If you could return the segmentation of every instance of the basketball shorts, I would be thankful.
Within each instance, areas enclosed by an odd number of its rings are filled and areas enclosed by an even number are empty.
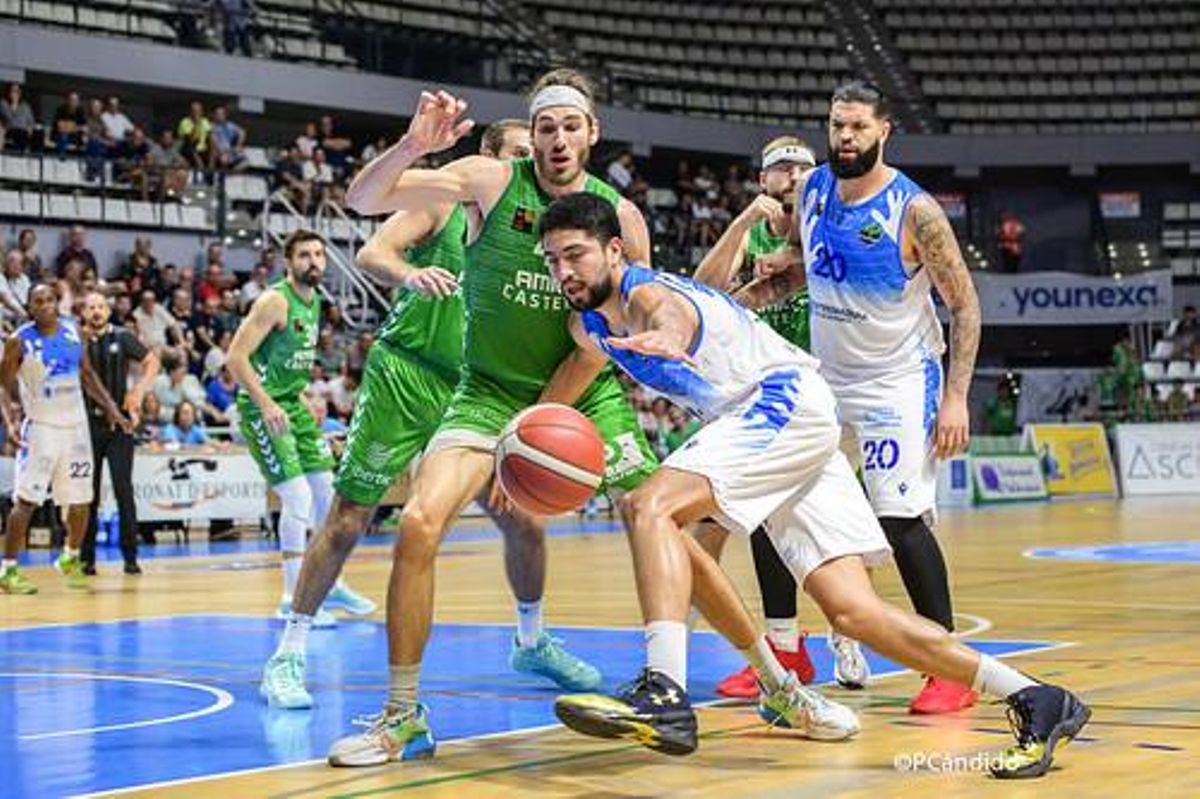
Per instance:
[[[656,470],[659,464],[619,383],[613,375],[605,374],[590,387],[575,407],[595,424],[606,448],[606,475],[600,491],[611,494],[627,492],[638,486]],[[496,383],[476,374],[468,374],[460,381],[439,428],[429,446],[430,451],[457,446],[494,452],[500,433],[516,414],[531,404]]]
[[[329,445],[309,410],[300,399],[276,400],[289,419],[289,430],[282,435],[273,437],[268,430],[258,406],[245,395],[239,395],[237,400],[240,428],[250,453],[270,487],[309,474],[332,470],[335,462]]]
[[[818,566],[835,558],[861,554],[869,567],[884,562],[891,552],[885,536],[845,456],[838,450],[839,434],[833,395],[824,380],[811,368],[799,367],[769,374],[758,391],[725,414],[710,422],[664,462],[663,466],[704,476],[711,486],[718,509],[717,521],[727,529],[749,535],[763,523],[778,553],[800,583]]]
[[[927,514],[931,519],[936,509],[936,466],[933,431],[941,395],[942,372],[939,360],[928,359],[916,368],[851,383],[832,382],[842,428],[842,448],[853,465],[860,469],[867,494],[878,517],[916,518]]]
[[[21,445],[16,457],[14,471],[14,492],[18,498],[40,506],[50,496],[58,506],[90,504],[93,498],[93,455],[87,422],[69,427],[52,426],[26,419],[21,428]]]
[[[343,454],[334,485],[340,495],[359,505],[378,505],[398,475],[402,474],[424,449],[438,428],[454,390],[454,382],[403,353],[384,344],[371,347],[363,372],[363,380],[358,392]]]

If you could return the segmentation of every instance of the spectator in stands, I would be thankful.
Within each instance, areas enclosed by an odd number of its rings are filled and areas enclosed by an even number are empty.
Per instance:
[[[700,429],[701,423],[681,408],[672,405],[669,412],[670,425],[665,440],[667,453],[671,453],[678,449]]]
[[[0,146],[6,149],[18,151],[27,151],[35,142],[35,133],[37,126],[31,107],[23,98],[21,84],[9,83],[5,97],[0,100]]]
[[[713,209],[707,194],[702,192],[696,197],[692,206],[692,238],[695,246],[706,248],[711,247],[719,237],[719,231],[714,220]]]
[[[161,131],[158,141],[150,145],[149,160],[155,187],[164,198],[173,198],[179,196],[186,189],[188,181],[188,172],[190,165],[183,153],[183,143],[176,139],[172,129],[168,128]]]
[[[113,302],[113,310],[112,319],[113,323],[125,327],[132,327],[131,323],[133,307],[130,293],[123,292],[117,295]]]
[[[26,228],[19,231],[17,245],[24,258],[25,272],[32,280],[42,280],[43,263],[37,251],[37,233],[32,229]]]
[[[177,290],[181,289],[185,291],[190,301],[194,306],[197,294],[197,287],[195,279],[195,268],[185,265],[178,270],[178,278],[172,293],[172,299],[174,300]]]
[[[159,271],[159,279],[157,288],[155,293],[161,303],[166,304],[170,302],[175,288],[179,287],[179,271],[175,264],[167,263]]]
[[[995,436],[1013,436],[1017,430],[1017,400],[1014,388],[1013,379],[1009,374],[1001,377],[997,384],[995,396],[987,402],[985,409],[985,415],[987,434]]]
[[[353,366],[348,366],[345,374],[329,381],[329,399],[338,418],[348,420],[352,413],[355,399],[361,382],[362,370]]]
[[[121,144],[133,130],[135,126],[128,116],[121,110],[119,97],[113,95],[108,98],[106,106],[101,114],[101,119],[104,129],[106,139],[112,143],[109,155],[117,155]]]
[[[628,194],[633,185],[635,168],[633,153],[628,150],[622,150],[609,165],[606,171],[607,180],[610,184],[624,195]]]
[[[348,433],[347,425],[340,420],[329,416],[329,404],[321,397],[310,393],[304,396],[306,405],[310,410],[318,427],[326,438],[344,436]]]
[[[85,268],[89,268],[93,271],[97,271],[97,262],[93,253],[87,246],[87,232],[83,225],[72,225],[68,230],[65,245],[56,258],[55,263],[56,277],[63,279],[68,262],[72,260],[79,260]]]
[[[221,290],[219,309],[217,315],[217,324],[221,332],[232,332],[236,330],[241,321],[242,316],[239,311],[238,302],[238,296],[234,288],[227,287]]]
[[[308,160],[312,158],[314,150],[320,145],[319,133],[317,123],[311,121],[305,123],[304,130],[302,134],[296,138],[294,145],[300,152],[303,160]]]
[[[202,374],[205,380],[208,380],[219,372],[226,362],[230,343],[233,335],[233,331],[222,329],[217,335],[217,345],[210,349],[205,355],[203,363]],[[221,408],[223,412],[227,409]]]
[[[380,135],[374,142],[369,144],[364,147],[360,155],[360,163],[365,164],[369,163],[377,157],[385,152],[390,146],[387,137]]]
[[[276,167],[275,178],[275,189],[287,189],[291,203],[303,214],[307,214],[311,205],[312,191],[312,183],[305,178],[305,168],[308,163],[305,159],[302,149],[297,145],[287,149],[285,156],[281,158]]]
[[[1130,407],[1133,396],[1142,380],[1142,372],[1140,358],[1134,346],[1131,334],[1125,331],[1113,346],[1112,355],[1112,372],[1115,378],[1118,404],[1123,410]]]
[[[212,123],[205,114],[203,103],[199,101],[191,101],[189,108],[189,113],[179,121],[176,131],[181,143],[181,154],[193,170],[206,171],[210,166],[210,140],[212,132]]]
[[[371,347],[374,343],[374,334],[370,331],[362,331],[357,337],[353,346],[349,349],[346,360],[347,368],[351,370],[360,370],[364,367]]]
[[[180,334],[180,340],[176,345],[181,348],[180,353],[185,362],[183,366],[199,368],[201,361],[201,354],[196,351],[196,339],[194,325],[196,308],[191,291],[181,285],[173,290],[171,300],[168,309]]]
[[[214,7],[220,19],[223,36],[224,51],[229,54],[239,52],[245,56],[253,56],[250,32],[256,9],[253,0],[213,0]]]
[[[313,158],[303,163],[303,178],[312,188],[312,201],[319,202],[327,197],[335,182],[335,177],[331,166],[327,163],[325,151],[318,147],[313,153]]]
[[[161,441],[165,444],[172,444],[182,446],[202,446],[208,443],[208,436],[203,424],[197,419],[197,406],[190,401],[185,399],[178,402],[174,409],[171,422],[163,427],[160,436]]]
[[[184,401],[190,401],[195,408],[208,406],[205,390],[196,376],[188,372],[186,361],[175,354],[169,353],[162,358],[163,371],[156,379],[154,390],[162,407],[159,419],[166,422],[173,418],[177,406]]]
[[[94,98],[89,101],[85,124],[84,150],[86,158],[85,179],[93,182],[101,180],[103,172],[103,162],[113,151],[117,142],[108,136],[103,117],[105,108],[102,100]]]
[[[235,172],[244,169],[247,165],[244,151],[246,140],[246,132],[244,128],[228,118],[228,110],[224,105],[215,107],[212,131],[213,161],[214,168],[227,172]]]
[[[206,388],[206,395],[208,403],[224,414],[233,403],[238,389],[237,383],[227,366],[223,365],[209,378]]]
[[[324,115],[320,118],[319,129],[319,149],[323,150],[326,158],[330,165],[339,176],[344,176],[349,168],[352,157],[353,143],[351,139],[335,127],[333,116]],[[315,150],[313,154],[314,160],[316,156]]]
[[[143,398],[140,416],[137,421],[133,433],[137,444],[160,444],[161,438],[162,423],[161,419],[162,413],[161,403],[157,395],[152,391],[147,393]]]
[[[259,250],[259,256],[257,261],[255,262],[254,267],[261,266],[265,268],[268,280],[275,273],[278,266],[278,251],[274,245],[268,241]]]
[[[3,274],[0,278],[0,319],[8,331],[13,329],[27,318],[26,306],[29,287],[29,281],[24,268],[24,257],[18,248],[12,248],[4,256]]]
[[[54,137],[56,149],[60,153],[64,153],[70,149],[83,149],[87,118],[78,93],[73,91],[68,93],[63,103],[56,108],[54,120]]]
[[[239,295],[239,307],[242,313],[247,312],[252,303],[267,289],[269,277],[269,269],[260,263],[253,267],[250,277],[240,290]]]
[[[220,300],[221,293],[229,284],[224,268],[220,260],[214,262],[210,261],[205,268],[204,276],[196,286],[196,300],[201,303],[211,300]]]
[[[81,257],[73,255],[68,257],[59,274],[55,287],[58,300],[59,314],[66,316],[76,316],[85,294],[95,283],[95,268],[89,268]]]
[[[1197,351],[1200,344],[1200,317],[1195,306],[1189,305],[1184,307],[1182,317],[1171,326],[1170,333],[1173,349],[1173,358],[1180,359],[1200,359],[1200,355]]]
[[[143,290],[155,290],[159,281],[157,260],[152,251],[152,241],[149,236],[140,235],[135,238],[134,249],[130,254],[120,275],[125,284],[127,293],[140,296]]]
[[[149,175],[152,165],[150,144],[146,139],[144,131],[141,127],[135,126],[130,130],[129,136],[116,147],[115,156],[116,160],[115,171],[116,182],[129,183],[137,190],[143,201],[148,201],[151,184]]]
[[[141,290],[139,306],[131,312],[136,325],[139,336],[144,345],[159,354],[170,345],[182,340],[182,334],[173,316],[160,304],[154,291],[148,288]]]
[[[713,202],[719,194],[719,189],[715,174],[707,164],[701,165],[693,182],[697,196],[697,203],[703,198]]]
[[[199,373],[203,373],[203,366],[207,353],[216,347],[220,331],[218,316],[220,309],[220,300],[219,295],[211,295],[205,300],[194,304],[195,309],[190,320],[190,325],[193,335],[193,345]]]
[[[328,378],[326,366],[318,356],[313,365],[312,372],[312,379],[310,383],[308,391],[314,398],[318,398],[323,402],[328,402],[331,395],[331,382]]]
[[[315,358],[323,367],[326,374],[331,375],[340,374],[346,361],[346,350],[336,345],[334,330],[326,325],[319,333]]]
[[[691,173],[690,166],[688,161],[681,159],[677,165],[676,170],[676,175],[673,188],[676,194],[680,199],[685,195],[691,195],[695,193],[696,189]]]
[[[1001,212],[997,228],[996,239],[1002,268],[1005,273],[1017,273],[1023,254],[1023,237],[1026,229],[1014,213],[1006,210]]]

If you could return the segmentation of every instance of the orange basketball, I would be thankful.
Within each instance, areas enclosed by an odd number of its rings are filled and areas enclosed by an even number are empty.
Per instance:
[[[533,406],[519,413],[502,432],[496,451],[496,467],[501,487],[511,500],[527,512],[540,515],[556,515],[578,509],[600,486],[605,472],[605,447],[594,424],[577,410],[564,405],[548,403]]]

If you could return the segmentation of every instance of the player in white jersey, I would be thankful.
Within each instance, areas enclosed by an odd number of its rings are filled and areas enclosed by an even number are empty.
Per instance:
[[[810,302],[813,352],[837,397],[847,454],[860,465],[867,493],[891,544],[898,569],[917,612],[953,632],[954,622],[945,560],[930,527],[935,513],[936,460],[965,451],[968,439],[967,397],[980,337],[980,314],[977,296],[949,223],[937,202],[902,172],[883,163],[882,150],[892,130],[886,100],[875,86],[854,80],[833,93],[829,123],[829,162],[806,175],[800,188],[796,225],[804,262],[749,287],[740,296],[752,307],[773,304],[806,283]],[[978,697],[967,687],[930,676],[909,707],[915,714],[952,712],[973,705]],[[935,287],[951,313],[949,373],[943,390],[941,358],[945,348],[930,289]],[[840,661],[858,650],[854,643],[835,638]]]
[[[839,446],[840,432],[833,393],[817,371],[815,359],[786,341],[726,295],[688,279],[658,273],[625,262],[619,224],[610,205],[580,193],[557,200],[540,218],[539,228],[546,265],[573,308],[572,331],[580,345],[608,356],[634,379],[707,421],[707,425],[663,463],[661,470],[619,502],[630,535],[640,598],[649,626],[660,625],[664,642],[648,637],[648,670],[617,696],[580,695],[560,697],[555,710],[566,725],[584,734],[655,741],[659,730],[678,728],[690,707],[678,674],[685,674],[687,638],[684,626],[696,569],[716,565],[681,528],[708,515],[747,535],[763,522],[780,556],[835,629],[914,669],[972,685],[1008,702],[1018,742],[999,757],[992,774],[1006,778],[1041,776],[1048,770],[1057,744],[1078,734],[1091,712],[1069,691],[1037,682],[986,655],[973,651],[939,626],[881,601],[870,582],[865,565],[886,558],[889,545]],[[674,550],[663,573],[646,574],[637,554],[644,547]],[[737,607],[737,600],[701,608],[710,619]],[[769,702],[760,711],[770,720]]]
[[[38,588],[17,569],[17,557],[26,538],[33,511],[51,495],[58,506],[67,506],[68,541],[55,566],[66,576],[68,587],[79,588],[87,586],[78,552],[85,533],[93,491],[92,480],[93,458],[83,394],[84,390],[103,411],[109,423],[130,432],[131,426],[92,370],[75,319],[59,316],[53,288],[39,283],[29,293],[29,309],[32,320],[21,326],[6,342],[0,368],[0,412],[8,438],[19,447],[15,467],[14,505],[9,517],[3,560],[0,564],[0,592],[32,595]],[[9,405],[14,394],[18,396],[25,418],[18,431]]]

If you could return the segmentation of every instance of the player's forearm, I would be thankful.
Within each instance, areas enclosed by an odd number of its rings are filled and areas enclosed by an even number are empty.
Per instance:
[[[972,291],[964,303],[952,310],[950,327],[951,339],[949,365],[946,388],[947,394],[966,400],[974,370],[981,336],[981,312],[976,295]]]
[[[803,269],[802,265],[797,265],[783,273],[759,277],[752,281],[734,294],[735,300],[745,307],[755,310],[778,303],[792,295],[803,284],[798,278],[796,272]]]
[[[398,209],[394,206],[397,183],[404,172],[426,154],[416,148],[406,137],[402,137],[398,142],[368,164],[354,177],[346,194],[346,204],[361,214],[378,214]]]
[[[397,251],[369,245],[360,250],[356,257],[356,264],[371,277],[382,284],[389,286],[397,286],[402,285],[417,271],[415,267],[400,257]]]
[[[576,349],[561,362],[543,389],[539,402],[553,402],[573,406],[601,373],[606,363],[607,359],[598,355],[592,355],[581,349]]]
[[[695,280],[722,291],[726,290],[733,280],[740,263],[738,255],[743,245],[746,234],[751,227],[744,215],[739,215],[729,226],[703,259],[693,275]]]
[[[237,382],[246,392],[255,405],[261,409],[270,402],[270,398],[263,388],[258,376],[245,355],[231,351],[227,357],[226,363]]]

